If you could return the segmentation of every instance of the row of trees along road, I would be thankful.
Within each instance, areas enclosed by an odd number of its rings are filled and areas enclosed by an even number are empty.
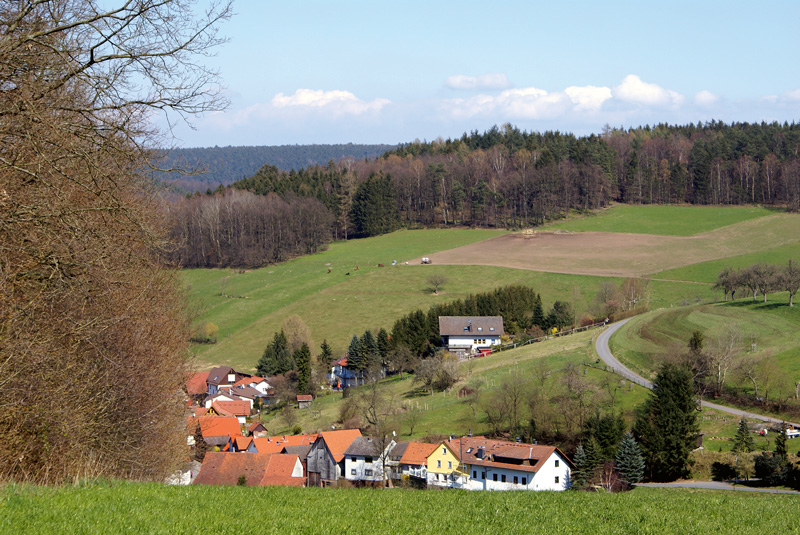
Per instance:
[[[217,87],[215,75],[197,63],[196,54],[205,54],[219,42],[215,27],[229,12],[229,5],[212,3],[198,19],[190,1],[0,0],[0,307],[0,368],[4,380],[0,393],[0,479],[56,484],[92,476],[161,480],[185,455],[184,407],[181,390],[188,370],[188,327],[178,273],[167,268],[156,253],[167,245],[163,213],[143,172],[150,165],[147,147],[165,142],[152,127],[153,112],[189,114],[218,109],[222,102],[209,88]]]

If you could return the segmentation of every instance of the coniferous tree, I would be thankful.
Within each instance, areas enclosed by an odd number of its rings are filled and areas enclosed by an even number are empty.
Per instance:
[[[294,369],[294,362],[288,346],[288,342],[284,332],[282,330],[274,334],[273,339],[268,345],[257,365],[257,374],[267,377],[285,373]]]
[[[384,328],[380,328],[378,332],[377,339],[377,343],[379,352],[381,359],[385,361],[389,352],[391,348],[389,337],[387,332]]]
[[[573,459],[575,468],[572,472],[571,488],[576,490],[584,487],[587,483],[586,468],[587,461],[585,449],[581,443],[577,448]]]
[[[787,437],[786,428],[785,424],[782,424],[780,433],[778,435],[775,440],[775,450],[774,452],[775,456],[781,458],[785,463],[788,459],[787,442]]]
[[[293,356],[296,365],[296,369],[298,376],[298,394],[311,394],[311,355],[310,350],[307,344],[303,343],[295,352]]]
[[[748,453],[753,451],[754,445],[753,439],[747,424],[747,421],[743,416],[739,423],[734,439],[734,444],[732,450],[739,453]]]
[[[587,439],[593,439],[596,443],[602,460],[614,458],[616,452],[617,446],[622,438],[625,431],[625,424],[621,414],[606,414],[601,416],[598,410],[584,423],[584,434]]]
[[[366,330],[363,334],[360,340],[360,347],[364,356],[365,364],[365,368],[380,360],[380,351],[376,340],[370,330]]]
[[[643,478],[645,467],[645,463],[639,446],[631,433],[626,433],[623,437],[618,447],[615,459],[616,467],[622,477],[627,483],[632,484],[640,482]]]
[[[532,324],[544,330],[546,327],[546,320],[542,304],[541,298],[538,293],[535,300],[532,316]]]
[[[319,362],[326,364],[332,359],[332,350],[326,339],[324,339],[320,347],[321,351],[319,358]]]
[[[348,348],[347,359],[347,367],[355,371],[359,371],[365,369],[366,365],[366,359],[361,347],[360,341],[357,335],[354,335]]]
[[[689,454],[694,447],[698,432],[696,400],[693,391],[692,376],[688,369],[670,364],[666,364],[660,369],[649,397],[639,409],[634,427],[634,435],[639,442],[651,478],[658,481],[669,481],[688,476],[688,462]]]

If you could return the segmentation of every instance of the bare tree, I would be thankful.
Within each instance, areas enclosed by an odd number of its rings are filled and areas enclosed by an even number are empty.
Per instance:
[[[716,398],[722,393],[728,373],[734,365],[736,356],[742,351],[742,336],[736,324],[730,324],[721,336],[712,341],[709,353],[710,374],[713,376],[713,393]]]
[[[110,2],[91,0],[0,1],[0,202],[0,366],[4,383],[0,389],[0,426],[5,446],[0,446],[0,478],[49,482],[96,476],[159,479],[171,471],[185,447],[181,388],[189,368],[186,345],[190,335],[177,272],[162,264],[159,253],[169,247],[158,201],[143,170],[151,164],[149,147],[162,143],[152,125],[153,112],[163,113],[168,120],[218,108],[222,102],[214,74],[195,60],[220,42],[215,28],[229,13],[229,6],[214,4],[198,19],[189,1],[147,0]]]
[[[438,274],[431,274],[427,279],[427,283],[431,285],[433,289],[434,294],[438,295],[439,288],[448,282],[448,279],[444,275]]]

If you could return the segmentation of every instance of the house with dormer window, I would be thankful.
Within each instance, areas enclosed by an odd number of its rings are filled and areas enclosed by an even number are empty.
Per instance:
[[[490,350],[501,343],[501,338],[504,334],[503,321],[502,316],[439,316],[439,330],[442,343],[444,348],[460,357]]]

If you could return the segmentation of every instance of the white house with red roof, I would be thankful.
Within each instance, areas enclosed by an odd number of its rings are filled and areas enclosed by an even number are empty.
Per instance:
[[[557,447],[493,440],[481,436],[456,438],[446,442],[448,446],[460,459],[462,472],[467,475],[467,480],[463,487],[473,490],[567,490],[571,482],[571,472],[574,467],[573,463]]]

